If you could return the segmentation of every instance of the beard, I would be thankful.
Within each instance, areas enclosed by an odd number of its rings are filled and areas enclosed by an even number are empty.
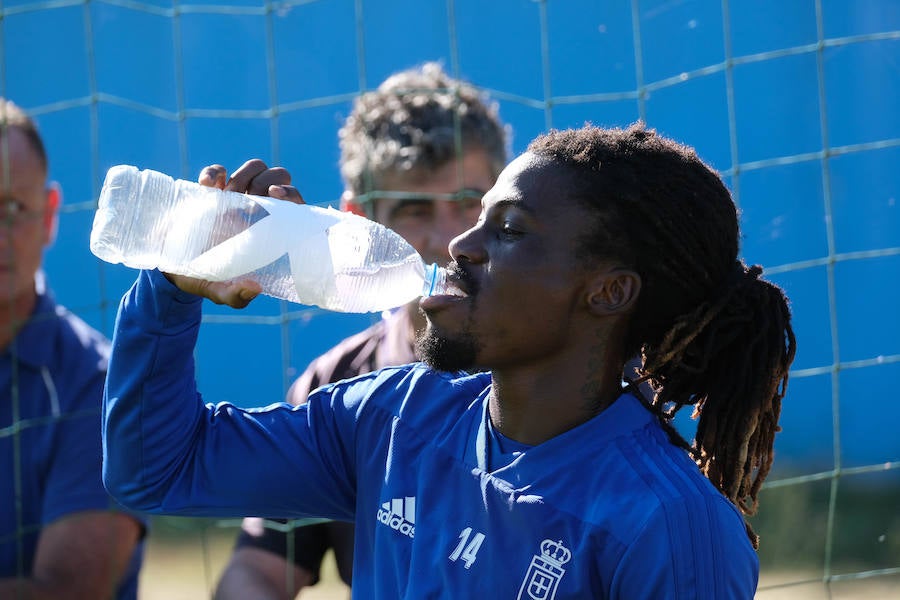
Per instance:
[[[436,370],[447,371],[473,370],[481,347],[476,338],[471,332],[471,320],[467,318],[461,325],[458,332],[451,335],[441,331],[426,315],[427,326],[416,335],[415,351],[425,364]],[[473,303],[479,287],[477,281],[468,274],[464,267],[453,260],[447,267],[450,279],[455,279],[467,293]],[[470,306],[470,311],[474,309]]]
[[[478,350],[478,345],[474,337],[469,332],[464,332],[453,338],[439,334],[430,323],[425,329],[417,335],[416,344],[416,351],[424,363],[434,369],[442,371],[449,371],[470,370],[474,367]]]

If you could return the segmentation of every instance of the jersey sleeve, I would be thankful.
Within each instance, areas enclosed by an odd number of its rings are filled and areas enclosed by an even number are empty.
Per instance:
[[[201,516],[322,517],[342,519],[352,518],[355,470],[353,448],[359,408],[346,398],[340,387],[299,408],[281,402],[262,409],[241,409],[229,404],[204,404],[195,386],[193,352],[201,319],[201,299],[177,290],[159,271],[142,271],[136,283],[120,302],[103,404],[104,482],[113,495],[127,507],[145,512]]]
[[[329,547],[333,547],[342,578],[349,586],[352,567],[353,544],[352,525],[334,521],[309,525],[297,523],[296,527],[282,528],[265,527],[252,533],[243,528],[236,542],[236,547],[250,547],[267,551],[280,556],[311,573],[314,582],[318,581],[323,556]],[[302,374],[291,386],[286,397],[287,402],[295,406],[305,403],[312,391],[325,384],[352,377],[374,370],[374,356],[381,341],[384,320],[375,325],[342,341],[327,352],[313,360]]]
[[[735,531],[735,519],[740,520],[740,516],[726,498],[704,497],[699,507],[674,506],[658,508],[650,515],[639,533],[623,554],[613,576],[610,598],[624,600],[634,598],[669,598],[675,600],[685,600],[699,598],[713,598],[725,600],[752,600],[757,586],[758,560],[747,536],[739,537],[715,534],[724,531]]]

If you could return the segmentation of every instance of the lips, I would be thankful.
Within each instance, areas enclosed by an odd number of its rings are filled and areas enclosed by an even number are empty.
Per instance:
[[[474,294],[477,290],[477,285],[474,278],[459,263],[454,261],[447,265],[447,287],[446,294],[459,297],[467,297]]]
[[[460,286],[458,281],[452,280],[448,280],[447,285],[444,291],[444,295],[464,298],[470,295]]]
[[[477,287],[472,279],[464,269],[460,267],[458,263],[453,262],[447,266],[447,285],[442,293],[420,299],[420,307],[424,310],[434,311],[457,305],[474,294]]]
[[[447,294],[435,295],[422,297],[419,302],[419,307],[428,314],[434,313],[454,307],[463,305],[467,300],[468,296],[459,296]]]

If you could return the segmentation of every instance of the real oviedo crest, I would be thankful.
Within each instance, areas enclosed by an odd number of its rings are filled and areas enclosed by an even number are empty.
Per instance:
[[[517,600],[554,600],[559,583],[565,572],[563,565],[571,559],[571,553],[563,544],[561,540],[556,542],[548,539],[541,542],[540,546],[541,554],[534,556],[520,588]]]

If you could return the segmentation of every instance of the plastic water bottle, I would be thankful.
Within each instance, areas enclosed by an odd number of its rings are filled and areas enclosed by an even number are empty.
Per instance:
[[[220,190],[129,165],[113,166],[106,175],[91,231],[90,250],[102,260],[140,269],[153,269],[215,281],[250,279],[259,283],[264,294],[295,302],[343,312],[372,312],[397,307],[421,296],[444,291],[447,273],[435,264],[426,265],[413,247],[397,233],[364,217],[333,209]]]

